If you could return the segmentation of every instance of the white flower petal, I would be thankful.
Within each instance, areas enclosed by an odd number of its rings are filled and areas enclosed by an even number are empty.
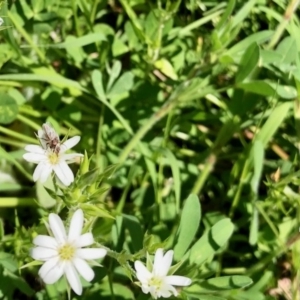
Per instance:
[[[65,274],[68,281],[70,285],[73,290],[77,295],[81,295],[82,293],[82,286],[78,275],[73,265],[69,262],[65,264]]]
[[[89,282],[93,280],[95,274],[91,267],[89,266],[85,260],[78,258],[74,258],[73,261],[73,263],[75,267],[78,272],[85,280]]]
[[[44,154],[45,151],[44,150],[41,146],[37,145],[26,145],[25,148],[26,151],[38,154]]]
[[[40,182],[42,183],[46,182],[46,181],[51,173],[52,171],[52,167],[49,165],[47,165],[45,164],[42,171],[40,175]]]
[[[36,260],[40,260],[43,261],[48,260],[57,256],[58,254],[58,252],[54,249],[47,248],[41,247],[34,247],[36,248],[32,248],[30,252],[31,256]]]
[[[155,264],[155,262],[154,261],[155,267],[156,268],[153,268],[155,275],[161,276],[166,276],[168,273],[172,263],[173,255],[173,250],[168,250],[163,257],[163,259],[159,258],[160,264]]]
[[[82,157],[84,156],[83,154],[75,153],[71,153],[69,154],[62,154],[62,156],[61,156],[63,160],[67,161],[67,163],[70,163],[76,161],[76,160],[78,157]]]
[[[63,274],[64,271],[63,264],[59,262],[59,258],[53,258],[55,259],[51,259],[44,263],[42,267],[40,268],[39,273],[40,276],[46,284],[52,284],[59,280]]]
[[[34,238],[33,243],[34,245],[39,246],[46,248],[56,249],[57,248],[57,244],[56,240],[52,237],[44,235],[39,235]]]
[[[65,228],[61,219],[57,214],[51,213],[49,215],[49,225],[52,232],[55,238],[59,244],[65,243],[66,241],[66,233]]]
[[[173,294],[175,296],[179,295],[178,294],[178,293],[174,287],[172,286],[167,286],[166,290],[165,287],[159,290],[159,296],[164,298],[168,298]]]
[[[75,247],[80,248],[92,245],[94,243],[94,239],[92,233],[86,233],[82,235],[74,242]]]
[[[193,281],[189,278],[184,276],[171,275],[173,276],[168,276],[165,278],[165,282],[168,284],[176,286],[187,286],[191,284],[192,282]]]
[[[74,176],[70,168],[66,162],[62,160],[59,163],[59,164],[53,166],[54,171],[57,176],[62,183],[66,186],[69,186],[74,180]]]
[[[36,164],[42,161],[45,161],[46,159],[46,158],[45,154],[29,153],[25,153],[23,156],[23,158],[27,161],[32,163],[36,163]]]
[[[88,248],[86,249],[77,249],[76,254],[79,258],[87,260],[90,260],[102,258],[106,255],[107,251],[105,249],[97,248]]]
[[[148,281],[152,276],[152,274],[141,261],[135,261],[134,266],[136,271],[136,275],[139,281],[143,284],[143,283],[147,283]]]
[[[75,136],[65,141],[62,145],[63,147],[62,146],[62,151],[64,152],[70,149],[76,145],[80,140],[80,136]]]
[[[143,285],[141,286],[143,293],[148,294],[150,291],[150,287],[147,285]]]
[[[83,212],[81,209],[77,209],[79,210],[76,210],[72,217],[70,224],[68,236],[68,240],[70,243],[75,241],[80,237],[83,226],[84,218]]]
[[[40,162],[35,169],[33,174],[33,178],[34,182],[35,182],[40,179],[43,172],[45,168],[49,168],[51,166],[49,166],[44,162]]]
[[[164,272],[162,272],[164,260],[163,250],[164,249],[160,248],[156,250],[154,258],[153,268],[153,272],[155,275],[159,275]]]
[[[157,291],[156,287],[150,286],[149,290],[151,295],[154,299],[156,299],[160,297],[160,295]]]

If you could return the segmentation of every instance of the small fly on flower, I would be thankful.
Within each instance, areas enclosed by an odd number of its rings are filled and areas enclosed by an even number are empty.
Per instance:
[[[37,136],[41,142],[42,146],[46,149],[50,148],[52,151],[58,154],[60,150],[61,144],[58,134],[56,132],[49,123],[44,123],[42,126],[42,130],[39,130]]]

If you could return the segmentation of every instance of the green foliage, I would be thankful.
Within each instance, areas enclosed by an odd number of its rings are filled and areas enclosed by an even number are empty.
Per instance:
[[[104,268],[94,268],[96,276],[92,283],[84,282],[84,293],[79,299],[148,299],[135,284],[134,260],[141,260],[151,267],[155,249],[174,249],[174,265],[169,272],[192,278],[194,284],[181,290],[179,298],[188,300],[277,299],[299,299],[299,245],[298,238],[300,222],[299,172],[300,104],[299,15],[295,1],[245,1],[239,0],[217,1],[171,1],[29,0],[1,2],[0,13],[3,23],[0,27],[0,227],[0,299],[66,299],[67,284],[63,279],[53,285],[44,285],[37,280],[37,268],[28,255],[35,235],[46,233],[45,226],[49,212],[59,213],[68,225],[71,213],[78,208],[83,208],[86,220],[84,230],[93,232],[96,244],[105,245],[110,251],[103,262]],[[51,123],[61,136],[82,136],[75,152],[84,153],[84,159],[72,165],[75,176],[75,182],[65,189],[52,177],[44,184],[31,182],[34,165],[23,160],[24,148],[27,144],[39,144],[34,134],[46,121]],[[279,288],[282,279],[289,281],[287,295]]]

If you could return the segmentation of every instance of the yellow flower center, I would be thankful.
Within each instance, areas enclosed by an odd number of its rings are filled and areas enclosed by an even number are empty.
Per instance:
[[[156,288],[157,290],[161,289],[161,287],[163,283],[162,279],[157,277],[154,277],[150,279],[149,282],[149,286],[152,286]]]
[[[50,163],[53,165],[57,164],[59,161],[59,157],[57,153],[50,151],[48,154],[48,158]]]
[[[65,244],[65,245],[61,247],[58,251],[59,255],[62,260],[72,260],[74,256],[75,252],[75,248],[71,245],[69,244]]]

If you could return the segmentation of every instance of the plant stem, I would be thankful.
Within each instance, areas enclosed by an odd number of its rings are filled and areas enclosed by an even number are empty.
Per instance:
[[[119,163],[122,164],[127,158],[132,150],[140,141],[144,136],[153,126],[155,124],[161,119],[170,111],[174,108],[175,104],[175,100],[162,106],[160,110],[154,114],[152,116],[148,121],[148,122],[143,125],[133,137],[125,147],[121,154],[119,158]]]
[[[18,133],[14,131],[1,126],[0,127],[0,132],[1,132],[7,135],[18,139],[29,143],[38,144],[38,141],[35,139],[22,134]]]
[[[17,117],[17,119],[26,124],[35,130],[39,130],[41,127],[40,125],[30,119],[29,119],[26,117],[22,115],[18,114]]]
[[[44,54],[36,45],[31,38],[24,29],[18,22],[15,18],[13,14],[9,11],[7,11],[7,15],[10,19],[16,28],[26,41],[35,51],[38,56],[42,62],[46,62],[46,58]]]
[[[191,193],[195,194],[199,194],[211,171],[216,161],[216,155],[212,153],[209,156],[206,160],[204,167],[201,173],[197,179],[195,183],[191,192]]]
[[[101,134],[102,126],[104,122],[104,117],[105,105],[102,104],[102,106],[99,118],[98,125],[97,139],[96,150],[96,164],[99,169],[100,174],[102,171],[101,154],[101,145],[102,139]]]
[[[286,10],[282,20],[280,24],[278,25],[274,34],[267,47],[267,49],[271,49],[277,44],[280,39],[290,20],[293,14],[296,10],[299,5],[300,1],[300,0],[291,0],[291,1]]]
[[[32,198],[27,198],[9,197],[2,197],[0,203],[0,207],[11,207],[28,206],[35,206],[37,205],[34,199]]]

